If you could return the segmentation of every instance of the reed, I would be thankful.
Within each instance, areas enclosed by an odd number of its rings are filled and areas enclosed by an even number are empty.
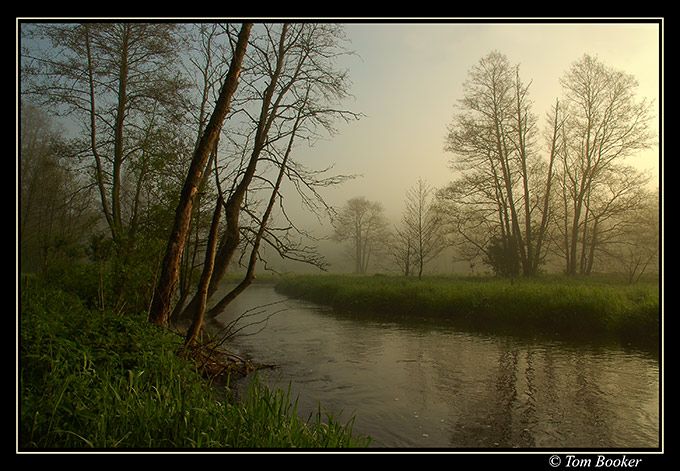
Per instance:
[[[227,391],[223,395],[206,381],[195,365],[177,354],[183,344],[181,337],[146,321],[144,316],[126,315],[89,309],[74,295],[33,282],[21,292],[19,387],[19,448],[23,450],[40,449],[180,449],[365,447],[370,442],[370,438],[352,435],[351,421],[342,425],[329,414],[304,420],[297,415],[295,404],[287,390],[271,387],[254,380],[248,394],[237,400]]]
[[[473,327],[490,328],[510,328],[519,330],[570,333],[581,335],[613,335],[627,341],[633,339],[648,341],[658,337],[660,316],[658,281],[629,285],[610,277],[589,277],[577,278],[554,276],[514,280],[479,277],[432,277],[421,279],[391,276],[318,275],[284,276],[276,286],[280,292],[349,311],[379,313],[396,317],[417,317],[443,318]]]

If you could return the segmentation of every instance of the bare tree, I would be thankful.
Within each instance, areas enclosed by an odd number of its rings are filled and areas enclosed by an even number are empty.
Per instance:
[[[638,101],[635,95],[637,80],[628,74],[608,67],[595,58],[586,55],[573,64],[561,81],[564,90],[567,119],[564,127],[563,148],[559,166],[562,201],[561,225],[566,274],[589,273],[592,269],[593,256],[587,256],[597,247],[602,219],[611,211],[619,211],[620,206],[611,203],[620,201],[622,187],[612,192],[612,185],[626,173],[620,165],[623,160],[652,145],[654,136],[649,127],[651,106],[645,99]]]
[[[641,195],[641,204],[637,204],[634,210],[621,214],[608,224],[612,232],[607,244],[602,244],[599,248],[607,265],[618,271],[625,273],[628,282],[632,284],[640,280],[643,275],[659,271],[660,248],[660,216],[659,205],[660,201],[658,191],[652,192],[643,191]]]
[[[312,210],[315,201],[326,207],[316,188],[340,183],[344,177],[318,178],[319,173],[306,169],[292,158],[295,140],[315,140],[321,131],[333,134],[333,119],[355,119],[358,115],[336,107],[336,102],[348,96],[346,73],[335,69],[335,59],[347,52],[341,47],[342,31],[337,25],[302,23],[298,24],[261,24],[251,39],[250,53],[244,60],[244,87],[238,98],[242,128],[230,128],[228,148],[230,157],[220,163],[220,184],[224,197],[225,225],[216,252],[212,277],[208,290],[208,300],[216,292],[238,249],[247,243],[250,248],[245,277],[235,289],[216,302],[209,315],[214,316],[227,306],[229,302],[252,282],[255,263],[259,256],[260,245],[264,242],[282,256],[315,264],[319,263],[318,257],[304,245],[292,243],[288,236],[297,229],[286,215],[280,192],[282,179],[289,181]],[[275,202],[287,225],[278,229],[271,223]],[[186,305],[182,317],[195,317],[199,299],[195,297]],[[264,194],[264,210],[256,208],[256,200]]]
[[[187,57],[187,74],[191,79],[194,87],[198,92],[189,109],[196,127],[195,142],[194,147],[198,145],[210,115],[210,102],[217,99],[224,76],[228,73],[233,50],[238,34],[239,24],[202,23],[188,27],[193,36],[192,46]],[[182,312],[194,286],[195,272],[204,264],[211,263],[203,255],[208,249],[206,239],[211,222],[209,212],[203,211],[203,207],[217,200],[217,190],[212,183],[214,179],[212,169],[216,168],[219,140],[219,135],[214,144],[192,207],[190,235],[183,251],[178,283],[178,297],[171,315],[171,321],[176,321]],[[183,184],[186,173],[185,168],[180,180]]]
[[[366,274],[372,256],[380,253],[384,244],[388,237],[387,223],[382,205],[378,202],[372,202],[363,197],[356,197],[349,200],[339,212],[333,223],[334,229],[334,236],[336,240],[349,242],[351,255],[355,262],[355,273],[360,274]]]
[[[393,234],[391,234],[385,246],[388,263],[388,269],[396,268],[401,274],[407,277],[412,274],[414,263],[414,245],[410,235],[403,227],[395,227]]]
[[[200,184],[208,159],[220,132],[225,118],[228,112],[231,99],[237,87],[242,61],[245,53],[252,24],[244,23],[241,27],[229,70],[224,80],[215,108],[196,148],[192,160],[176,212],[175,223],[170,235],[157,286],[149,316],[151,322],[161,324],[166,323],[170,312],[171,303],[176,289],[180,261],[186,240],[191,214],[192,206]]]
[[[408,190],[406,196],[405,208],[402,214],[401,229],[397,230],[391,244],[396,244],[395,250],[391,250],[393,257],[402,268],[407,277],[413,269],[421,279],[425,265],[441,253],[447,245],[440,216],[432,199],[433,191],[423,180],[419,179],[416,185]]]
[[[215,316],[224,310],[228,304],[247,288],[252,283],[255,278],[255,269],[259,254],[259,250],[262,242],[266,237],[269,227],[270,218],[276,202],[280,197],[280,190],[283,179],[288,169],[288,162],[290,158],[296,134],[299,130],[304,120],[303,116],[307,111],[307,101],[310,95],[306,94],[297,108],[297,116],[290,135],[287,146],[278,165],[279,170],[275,180],[272,185],[268,202],[257,227],[253,239],[250,244],[250,254],[245,275],[241,282],[217,303],[211,310],[211,316]]]
[[[448,189],[440,192],[440,202],[448,202],[450,216],[456,218],[450,222],[473,257],[484,253],[487,260],[499,259],[489,255],[493,252],[506,260],[503,271],[507,276],[521,272],[526,276],[534,275],[544,255],[545,229],[536,231],[536,227],[545,228],[548,216],[547,203],[550,197],[556,142],[554,138],[547,152],[549,158],[541,159],[537,138],[538,129],[529,98],[529,86],[522,83],[518,66],[511,66],[507,58],[498,52],[491,52],[472,68],[464,85],[464,96],[460,101],[460,106],[447,135],[445,149],[455,154],[452,166],[464,175]],[[562,124],[556,107],[552,125],[556,130]]]

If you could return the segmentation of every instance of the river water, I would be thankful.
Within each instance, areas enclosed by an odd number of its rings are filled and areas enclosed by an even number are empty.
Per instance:
[[[343,423],[354,417],[353,432],[372,436],[372,447],[407,448],[522,448],[648,449],[660,447],[660,376],[658,359],[646,352],[612,346],[538,338],[460,331],[440,320],[392,320],[386,316],[371,317],[343,313],[309,302],[287,298],[269,285],[253,284],[214,320],[216,328],[247,312],[247,321],[265,321],[246,328],[229,343],[229,348],[258,362],[277,365],[261,372],[298,398],[298,414],[305,418],[320,406],[337,414]]]

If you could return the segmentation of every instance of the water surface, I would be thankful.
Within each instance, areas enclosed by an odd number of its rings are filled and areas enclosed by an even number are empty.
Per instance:
[[[259,362],[278,365],[263,373],[298,396],[298,411],[304,418],[318,410],[318,405],[339,414],[344,421],[354,416],[354,432],[371,435],[374,447],[421,448],[656,448],[660,446],[659,362],[646,352],[612,346],[569,342],[553,339],[467,332],[441,321],[392,319],[384,315],[372,318],[338,312],[313,303],[285,298],[268,285],[252,285],[215,320],[219,326],[248,311],[250,321],[267,319],[266,323],[250,326],[230,343],[230,348]]]

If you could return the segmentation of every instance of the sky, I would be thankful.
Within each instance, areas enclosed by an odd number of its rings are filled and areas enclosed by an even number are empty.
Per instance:
[[[322,193],[329,204],[340,208],[348,198],[360,195],[383,204],[387,216],[397,222],[403,209],[406,191],[421,179],[432,187],[441,187],[456,178],[448,166],[452,155],[444,151],[444,139],[458,100],[462,97],[462,85],[469,71],[483,57],[495,50],[505,54],[511,64],[519,64],[523,82],[531,81],[530,96],[534,103],[534,111],[544,124],[544,117],[561,93],[559,81],[572,64],[586,54],[596,56],[607,65],[634,75],[639,81],[638,96],[654,100],[658,109],[660,86],[660,25],[656,23],[615,23],[610,20],[602,23],[548,22],[531,21],[526,23],[488,22],[476,23],[435,20],[400,22],[373,22],[363,21],[346,24],[348,47],[356,53],[340,66],[348,67],[353,97],[344,108],[366,115],[357,122],[338,124],[338,134],[301,151],[298,158],[319,169],[333,163],[335,173],[363,175],[334,189],[325,189]],[[659,181],[659,151],[655,148],[635,161],[640,168],[652,172],[655,183]]]

